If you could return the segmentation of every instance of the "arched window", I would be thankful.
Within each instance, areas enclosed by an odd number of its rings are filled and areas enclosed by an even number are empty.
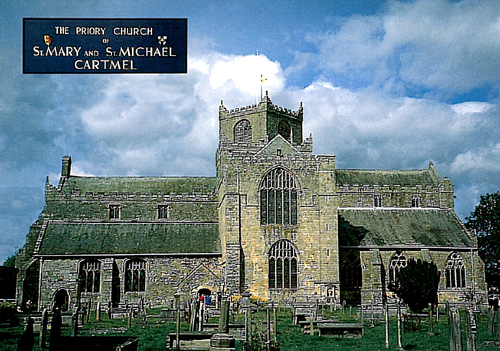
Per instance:
[[[458,252],[454,252],[448,258],[445,270],[446,282],[446,288],[466,288],[466,281],[465,276],[466,274],[463,259]]]
[[[341,288],[349,290],[353,289],[357,289],[362,287],[362,275],[360,257],[358,252],[350,251],[344,258],[341,265],[340,272],[340,278]]]
[[[100,291],[100,285],[101,265],[100,261],[92,259],[93,260],[86,260],[80,263],[79,279],[81,292],[92,293],[96,293]]]
[[[261,225],[274,224],[278,224],[293,225],[297,224],[297,189],[294,177],[290,172],[282,168],[275,168],[266,174],[262,181],[260,186],[261,206]]]
[[[278,134],[279,134],[285,139],[289,141],[291,140],[291,131],[290,124],[287,122],[282,120],[278,125]]]
[[[248,143],[252,142],[252,130],[250,121],[249,121],[245,119],[240,121],[235,125],[234,130],[234,141],[237,142],[244,142]]]
[[[389,266],[389,284],[393,286],[397,285],[397,280],[399,273],[401,269],[407,267],[408,263],[407,259],[404,254],[403,252],[396,252],[390,261]]]
[[[141,259],[132,259],[126,263],[125,286],[125,292],[141,292],[145,291],[146,273],[146,262]]]
[[[297,260],[298,258],[297,251],[291,242],[287,240],[278,240],[271,248],[269,252],[269,289],[297,289]]]

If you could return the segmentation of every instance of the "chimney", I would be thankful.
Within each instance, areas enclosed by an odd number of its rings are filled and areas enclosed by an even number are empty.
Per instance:
[[[64,156],[62,159],[62,168],[61,177],[65,177],[67,178],[70,176],[71,172],[71,157],[69,156]]]

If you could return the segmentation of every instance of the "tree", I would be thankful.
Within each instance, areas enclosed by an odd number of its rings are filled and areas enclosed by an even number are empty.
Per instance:
[[[437,267],[434,263],[420,260],[410,259],[406,267],[401,268],[396,279],[396,284],[389,286],[389,289],[396,293],[399,298],[403,300],[414,313],[419,313],[431,303],[434,304],[437,299],[437,294],[440,277]]]
[[[480,202],[470,216],[466,218],[465,226],[471,231],[473,235],[477,237],[478,243],[479,254],[485,264],[486,282],[491,286],[500,287],[500,221],[500,191],[492,194],[481,195]]]

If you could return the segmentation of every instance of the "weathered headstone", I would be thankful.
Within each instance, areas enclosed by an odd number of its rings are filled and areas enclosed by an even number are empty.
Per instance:
[[[21,351],[32,351],[35,341],[33,327],[34,320],[30,317],[29,316],[27,323],[27,325],[18,343],[18,350]]]
[[[42,314],[42,317],[40,329],[39,338],[39,347],[41,348],[45,348],[46,344],[47,333],[48,327],[48,310],[46,309],[45,308]]]
[[[277,342],[277,325],[278,327],[277,320],[277,309],[273,304],[273,325],[274,341]]]
[[[219,328],[218,333],[214,334],[210,340],[210,350],[226,350],[235,348],[235,338],[229,334],[229,312],[230,302],[227,300],[223,300],[221,304],[221,309],[219,319]]]
[[[72,317],[72,336],[75,337],[77,336],[78,332],[78,314],[79,312],[78,307],[73,314]]]
[[[488,312],[488,329],[487,334],[488,336],[492,336],[494,331],[494,311],[491,307]]]
[[[452,327],[453,327],[454,351],[462,351],[462,344],[461,323],[461,319],[459,310],[456,308],[452,308],[451,311],[452,319],[453,323]]]
[[[500,307],[497,311],[497,328],[496,335],[497,341],[500,341]]]
[[[398,349],[403,349],[402,330],[402,319],[400,302],[398,300],[397,305],[397,319],[398,333],[397,337],[398,343]]]
[[[470,351],[476,351],[477,347],[476,337],[477,329],[475,318],[472,309],[467,309],[466,320],[467,324],[466,322],[467,327],[466,330],[467,350]]]
[[[53,350],[57,350],[58,348],[61,335],[62,321],[62,319],[60,309],[56,308],[54,311],[51,323],[50,342],[50,349]]]
[[[386,348],[390,348],[389,331],[389,311],[388,304],[386,301],[385,306],[385,336]]]
[[[432,304],[430,303],[429,302],[428,307],[429,326],[429,330],[428,334],[430,335],[434,335],[433,328],[433,321],[432,308]]]
[[[101,311],[101,302],[99,302],[101,301],[97,302],[96,311],[96,321],[100,321],[101,319],[101,315],[100,317]]]

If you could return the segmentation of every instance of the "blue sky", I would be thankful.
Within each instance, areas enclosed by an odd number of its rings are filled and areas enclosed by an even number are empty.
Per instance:
[[[264,87],[275,104],[295,110],[303,101],[305,112],[304,133],[313,133],[315,154],[336,154],[338,168],[399,169],[427,168],[431,160],[441,176],[449,177],[455,185],[457,214],[463,219],[473,210],[481,194],[500,190],[500,152],[499,93],[500,71],[500,2],[429,0],[403,1],[330,1],[326,3],[306,1],[85,1],[63,3],[50,1],[0,2],[0,263],[22,246],[29,228],[44,208],[44,184],[48,175],[52,184],[57,184],[63,155],[72,155],[74,175],[215,175],[214,156],[218,143],[217,107],[222,99],[229,109],[255,103],[260,93],[259,77],[262,73],[267,79]],[[187,18],[189,50],[188,73],[181,75],[22,75],[22,21],[24,17],[88,18]]]

